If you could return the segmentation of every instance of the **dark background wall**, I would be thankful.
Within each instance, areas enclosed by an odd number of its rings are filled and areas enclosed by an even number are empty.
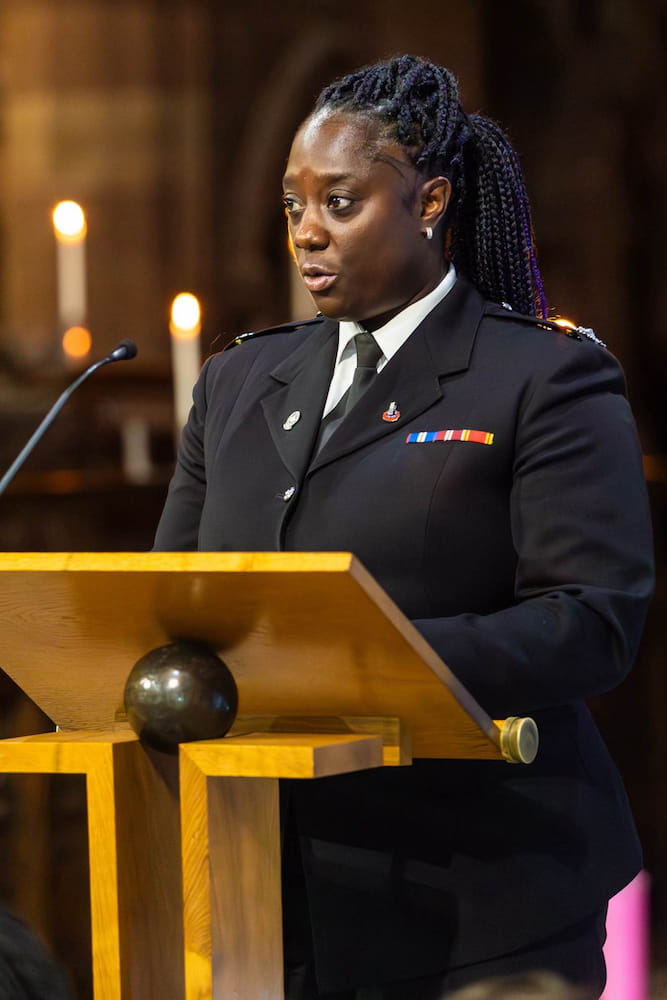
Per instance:
[[[450,66],[460,78],[464,106],[499,119],[519,150],[532,196],[536,234],[547,291],[553,310],[594,328],[624,363],[641,434],[654,513],[660,579],[637,669],[624,685],[592,706],[624,773],[646,849],[647,866],[652,874],[656,952],[663,938],[667,904],[667,740],[662,723],[667,697],[663,660],[667,598],[664,572],[667,495],[667,431],[663,417],[667,347],[664,328],[665,300],[665,12],[659,0],[423,0],[418,7],[393,0],[287,0],[279,5],[242,0],[3,0],[0,16],[0,466],[4,470],[73,373],[62,361],[56,319],[56,262],[49,210],[60,198],[75,198],[86,208],[89,316],[95,358],[129,335],[140,345],[137,361],[105,371],[78,393],[0,503],[0,550],[139,550],[149,548],[173,458],[173,415],[167,313],[172,295],[187,288],[203,300],[203,354],[242,331],[284,320],[294,313],[280,199],[280,178],[291,135],[322,85],[341,72],[396,52],[411,51]],[[23,913],[53,944],[73,971],[83,997],[90,989],[85,957],[86,896],[78,870],[83,834],[83,791],[78,782],[4,779],[0,791],[0,897]],[[29,731],[46,722],[4,679],[0,736]],[[148,437],[151,466],[140,476],[127,475],[127,439],[138,424]],[[63,898],[72,918],[61,920]]]

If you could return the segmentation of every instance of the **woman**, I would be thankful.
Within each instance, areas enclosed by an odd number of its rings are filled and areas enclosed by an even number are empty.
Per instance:
[[[209,359],[198,383],[156,542],[158,550],[353,550],[490,715],[532,714],[541,730],[541,748],[534,765],[517,768],[502,763],[422,760],[412,766],[296,784],[291,788],[285,903],[289,1000],[366,997],[426,1000],[480,978],[541,967],[601,990],[605,978],[601,948],[607,900],[639,870],[640,855],[623,788],[582,699],[619,683],[633,661],[652,584],[650,533],[640,455],[619,367],[600,343],[549,324],[532,242],[528,205],[515,155],[496,125],[461,110],[455,81],[445,69],[405,55],[354,74],[327,87],[294,138],[284,178],[284,202],[297,266],[322,316],[301,328],[278,328]]]

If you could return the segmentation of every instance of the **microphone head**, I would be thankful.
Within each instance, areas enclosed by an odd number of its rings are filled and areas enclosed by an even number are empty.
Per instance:
[[[125,339],[110,353],[109,358],[114,361],[128,360],[132,359],[137,355],[138,351],[136,344],[131,339]]]

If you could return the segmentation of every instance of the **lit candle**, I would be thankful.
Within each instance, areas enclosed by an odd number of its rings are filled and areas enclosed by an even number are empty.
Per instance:
[[[53,210],[52,219],[56,239],[57,261],[57,300],[58,326],[65,355],[71,359],[82,359],[90,350],[90,335],[85,326],[87,307],[86,276],[86,253],[85,246],[87,227],[85,213],[80,205],[73,201],[60,201]]]
[[[174,299],[171,306],[170,323],[175,422],[177,433],[181,430],[187,419],[192,400],[192,389],[199,375],[201,367],[200,339],[201,319],[201,311],[198,299],[192,293],[180,293]]]

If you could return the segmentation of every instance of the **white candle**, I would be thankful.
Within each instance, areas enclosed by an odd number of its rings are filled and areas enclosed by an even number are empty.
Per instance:
[[[150,453],[150,426],[148,420],[142,416],[126,416],[121,423],[122,462],[126,479],[130,482],[141,484],[149,481],[152,474],[152,465]]]
[[[64,336],[69,329],[75,327],[85,328],[87,307],[86,270],[86,239],[87,225],[84,211],[78,203],[73,201],[62,201],[55,206],[52,215],[56,244],[57,288],[57,316],[60,335]]]
[[[170,320],[172,366],[175,423],[178,434],[185,424],[192,402],[192,389],[200,373],[201,365],[200,331],[201,327],[201,312],[199,303],[196,297],[190,293],[179,293],[172,302]]]

